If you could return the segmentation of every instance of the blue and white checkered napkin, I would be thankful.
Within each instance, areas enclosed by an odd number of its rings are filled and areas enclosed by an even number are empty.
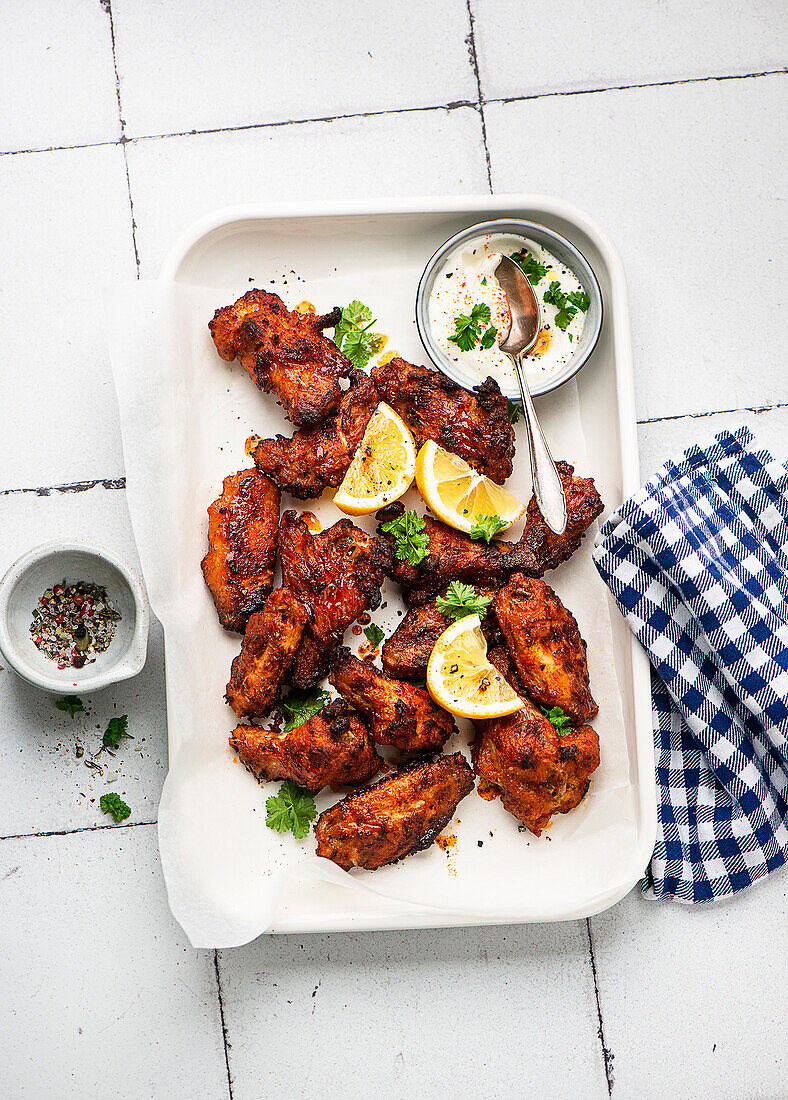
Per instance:
[[[670,461],[606,522],[595,541],[594,560],[630,626],[652,661],[652,702],[658,795],[658,837],[642,889],[648,896],[692,903],[717,899],[743,889],[788,861],[788,468],[752,444],[752,433],[744,426],[733,433],[721,432],[709,446],[689,448],[679,462]]]

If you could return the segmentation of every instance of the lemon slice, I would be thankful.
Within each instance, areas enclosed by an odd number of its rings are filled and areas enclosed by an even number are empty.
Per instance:
[[[357,516],[371,513],[402,496],[410,486],[414,478],[416,455],[414,439],[407,425],[387,403],[381,402],[370,420],[345,476],[334,497],[335,506],[347,514]]]
[[[475,470],[459,457],[445,450],[433,441],[427,441],[420,450],[416,461],[415,476],[418,488],[429,507],[440,519],[457,530],[469,533],[478,515],[499,516],[505,525],[498,530],[503,530],[513,525],[525,512],[527,505],[520,502],[515,496]]]
[[[487,648],[478,615],[468,615],[456,621],[440,635],[432,651],[427,668],[427,687],[434,701],[452,714],[467,718],[480,719],[499,717],[512,713],[522,708],[523,702],[514,690],[487,658]]]

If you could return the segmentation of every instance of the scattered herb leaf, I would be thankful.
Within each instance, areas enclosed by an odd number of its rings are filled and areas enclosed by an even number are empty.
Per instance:
[[[471,528],[470,533],[470,537],[474,539],[484,539],[488,545],[492,538],[497,532],[506,528],[507,524],[497,515],[477,515]]]
[[[311,821],[316,817],[317,812],[314,800],[310,793],[297,785],[291,780],[286,780],[282,785],[277,795],[269,797],[266,801],[266,825],[281,833],[292,831],[296,838],[303,839],[308,835]]]
[[[280,702],[278,708],[280,713],[285,720],[284,732],[288,732],[298,727],[321,711],[330,700],[330,696],[327,691],[311,692],[293,690],[285,699]]]
[[[74,695],[69,695],[61,699],[56,701],[55,706],[62,711],[68,711],[72,717],[79,712],[84,712],[85,708],[81,699]]]
[[[566,715],[561,706],[555,706],[551,708],[540,707],[541,712],[552,724],[560,736],[566,736],[572,732],[570,716]]]
[[[547,267],[538,262],[534,255],[525,248],[520,251],[511,255],[510,259],[519,266],[528,279],[532,286],[536,286],[547,273]]]
[[[568,297],[570,302],[582,312],[587,312],[590,305],[590,296],[584,291],[572,291]]]
[[[522,411],[521,406],[507,399],[507,413],[510,425],[514,425],[519,421],[522,415]]]
[[[470,315],[460,314],[455,319],[455,332],[447,338],[456,344],[463,351],[470,351],[479,341],[481,334],[481,325],[490,321],[491,314],[489,305],[482,302],[473,306]]]
[[[403,514],[395,519],[381,524],[380,531],[393,534],[395,541],[395,552],[397,559],[406,560],[413,565],[417,565],[429,555],[429,537],[426,532],[426,525],[423,519],[413,510],[406,510]]]
[[[373,623],[364,629],[365,635],[373,647],[377,647],[384,638],[385,634],[377,624]]]
[[[117,793],[112,792],[101,796],[100,801],[100,807],[102,811],[112,816],[117,823],[129,817],[131,812],[130,808],[120,797]]]
[[[458,581],[453,581],[448,586],[445,598],[437,596],[435,603],[438,610],[452,621],[456,621],[470,614],[477,614],[482,618],[493,598],[479,595],[475,587]]]
[[[334,331],[334,343],[351,361],[357,368],[362,369],[366,366],[372,356],[382,347],[383,339],[382,335],[368,331],[375,322],[370,309],[360,301],[355,300],[342,309],[342,316]]]
[[[111,719],[103,736],[103,748],[116,749],[120,747],[121,739],[126,738],[133,739],[132,735],[127,732],[128,718],[127,714]]]
[[[556,325],[564,332],[578,311],[578,307],[571,302],[575,300],[586,302],[586,310],[590,301],[584,292],[573,292],[568,296],[563,292],[558,281],[552,280],[544,296],[544,302],[555,305],[558,311],[555,318]]]
[[[481,339],[481,347],[486,350],[494,346],[496,342],[496,337],[498,333],[498,329],[494,326],[490,326],[483,335]]]

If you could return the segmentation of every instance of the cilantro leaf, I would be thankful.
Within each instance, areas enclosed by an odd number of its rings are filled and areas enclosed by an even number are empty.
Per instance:
[[[481,302],[473,306],[471,313],[471,320],[477,323],[490,321],[491,313],[490,306],[486,303]]]
[[[111,719],[103,736],[103,741],[102,748],[117,749],[120,747],[121,739],[126,738],[133,739],[132,735],[127,732],[128,718],[127,714]]]
[[[131,813],[130,807],[123,801],[117,793],[112,792],[101,796],[100,801],[100,807],[102,811],[110,815],[114,818],[115,822],[119,822],[129,817]]]
[[[72,718],[76,713],[86,711],[81,699],[74,695],[68,695],[61,699],[56,701],[54,706],[63,711],[68,711]]]
[[[288,696],[279,703],[278,708],[281,715],[285,720],[284,732],[288,732],[298,727],[321,711],[330,700],[330,695],[326,690],[313,693],[305,691],[292,690]]]
[[[481,334],[481,324],[489,322],[491,315],[490,306],[486,303],[482,302],[474,305],[469,315],[461,314],[455,318],[455,332],[447,338],[454,343],[463,351],[470,351],[479,341]]]
[[[566,305],[556,313],[555,321],[556,325],[563,331],[565,331],[571,321],[578,311],[573,305]]]
[[[393,520],[385,522],[379,527],[382,532],[390,533],[394,536],[396,557],[401,560],[406,560],[413,565],[417,565],[429,555],[429,537],[426,532],[426,525],[423,519],[413,510],[406,510],[402,515]]]
[[[570,302],[582,312],[586,312],[590,305],[590,296],[584,291],[572,291],[568,297]]]
[[[556,706],[549,708],[540,706],[541,712],[552,724],[560,736],[566,736],[572,732],[571,723],[571,719],[563,710],[560,706]]]
[[[521,406],[507,399],[507,412],[509,423],[512,425],[516,424],[520,419],[522,415],[522,411]]]
[[[281,833],[292,831],[296,838],[303,839],[308,835],[311,821],[318,815],[314,800],[310,793],[297,785],[291,780],[286,780],[282,785],[277,795],[269,797],[266,801],[266,825]]]
[[[547,273],[547,267],[538,262],[536,258],[527,249],[524,249],[511,255],[510,259],[519,266],[528,279],[532,286],[536,286]]]
[[[362,369],[366,366],[370,358],[382,347],[382,335],[361,329],[353,328],[345,336],[342,348],[343,352],[357,369]]]
[[[546,303],[555,305],[559,309],[563,308],[567,302],[567,298],[560,286],[560,282],[556,280],[552,280],[549,285],[548,290],[544,293],[543,300]]]
[[[507,524],[497,515],[480,515],[476,516],[470,531],[470,537],[474,539],[484,539],[488,545],[492,538],[497,532],[506,528]]]
[[[456,581],[452,581],[448,586],[445,598],[437,597],[435,601],[436,609],[454,622],[470,614],[477,614],[482,618],[493,598],[481,596],[473,586]]]
[[[385,635],[381,628],[376,624],[372,622],[363,632],[373,647],[377,647],[384,638]]]
[[[496,342],[496,337],[498,333],[498,329],[494,326],[490,326],[483,335],[481,339],[481,347],[487,350],[494,346]]]

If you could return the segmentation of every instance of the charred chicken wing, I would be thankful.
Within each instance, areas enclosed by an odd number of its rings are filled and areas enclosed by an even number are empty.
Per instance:
[[[209,506],[208,551],[202,562],[203,575],[214,600],[221,624],[225,629],[243,632],[250,615],[260,610],[271,591],[275,561],[280,499],[279,491],[269,479],[255,470],[244,470],[224,478],[221,496]]]
[[[510,716],[477,722],[472,757],[475,772],[500,792],[504,807],[537,836],[548,825],[553,814],[568,812],[580,803],[588,788],[590,775],[599,766],[599,742],[595,731],[587,726],[560,736],[550,722],[527,697],[523,695],[524,707]],[[506,650],[496,649],[489,652],[490,660],[510,682],[517,683],[516,674]]]
[[[386,542],[357,528],[346,518],[321,533],[311,534],[302,518],[293,511],[285,511],[280,519],[279,544],[283,582],[313,613],[305,628],[290,674],[291,683],[302,689],[311,689],[325,675],[333,649],[340,641],[345,630],[363,611],[376,608],[380,601],[380,589],[386,571],[390,569],[390,549]]]
[[[382,399],[394,407],[413,432],[417,447],[431,439],[458,456],[500,485],[511,475],[514,450],[514,433],[507,414],[507,401],[496,382],[490,377],[470,393],[436,370],[411,364],[396,356],[389,363],[372,368],[372,377]]]
[[[281,435],[264,439],[253,436],[247,444],[247,449],[254,448],[253,457],[257,468],[265,473],[283,490],[300,499],[319,497],[326,487],[336,487],[341,483],[379,401],[377,391],[367,375],[354,369],[350,375],[350,388],[342,394],[339,404],[319,426],[297,430],[290,439]]]
[[[406,752],[438,750],[456,729],[452,718],[449,713],[436,705],[426,690],[394,679],[380,672],[369,662],[354,657],[346,647],[340,647],[332,661],[330,681],[343,698],[367,718],[373,739],[379,744],[392,745]]]
[[[351,363],[321,331],[336,326],[342,316],[339,308],[324,316],[288,311],[281,298],[273,293],[253,288],[232,305],[218,309],[208,327],[219,355],[226,361],[239,360],[261,391],[275,393],[292,422],[298,425],[313,425],[320,422],[339,402],[342,393],[338,379],[348,376]]]
[[[519,680],[525,692],[544,707],[559,706],[577,724],[587,721],[599,711],[589,689],[589,675],[585,647],[575,618],[564,606],[554,591],[542,580],[516,574],[498,594],[494,602],[495,612],[517,668]]]
[[[257,721],[267,717],[277,700],[286,675],[294,659],[305,625],[309,618],[309,610],[286,588],[279,588],[270,595],[263,609],[251,616],[243,640],[240,652],[232,663],[230,680],[227,686],[225,698],[239,718],[248,717]]]
[[[573,465],[560,460],[556,464],[564,489],[567,507],[567,525],[563,535],[558,535],[550,530],[540,512],[535,497],[531,498],[527,510],[524,531],[515,549],[521,556],[522,567],[528,571],[540,574],[549,569],[553,569],[570,558],[579,546],[583,535],[593,521],[603,511],[603,504],[592,479],[575,477]]]
[[[315,826],[318,856],[330,859],[346,870],[357,867],[373,870],[428,847],[451,820],[459,803],[474,787],[473,774],[464,757],[457,753],[429,762],[410,766],[357,793],[352,794],[321,814]]]
[[[260,780],[290,779],[315,794],[327,785],[336,790],[343,786],[355,786],[367,781],[377,772],[382,762],[360,716],[348,708],[342,700],[335,700],[318,714],[290,731],[281,731],[278,726],[267,730],[252,726],[239,726],[229,738],[229,743],[245,766]]]

